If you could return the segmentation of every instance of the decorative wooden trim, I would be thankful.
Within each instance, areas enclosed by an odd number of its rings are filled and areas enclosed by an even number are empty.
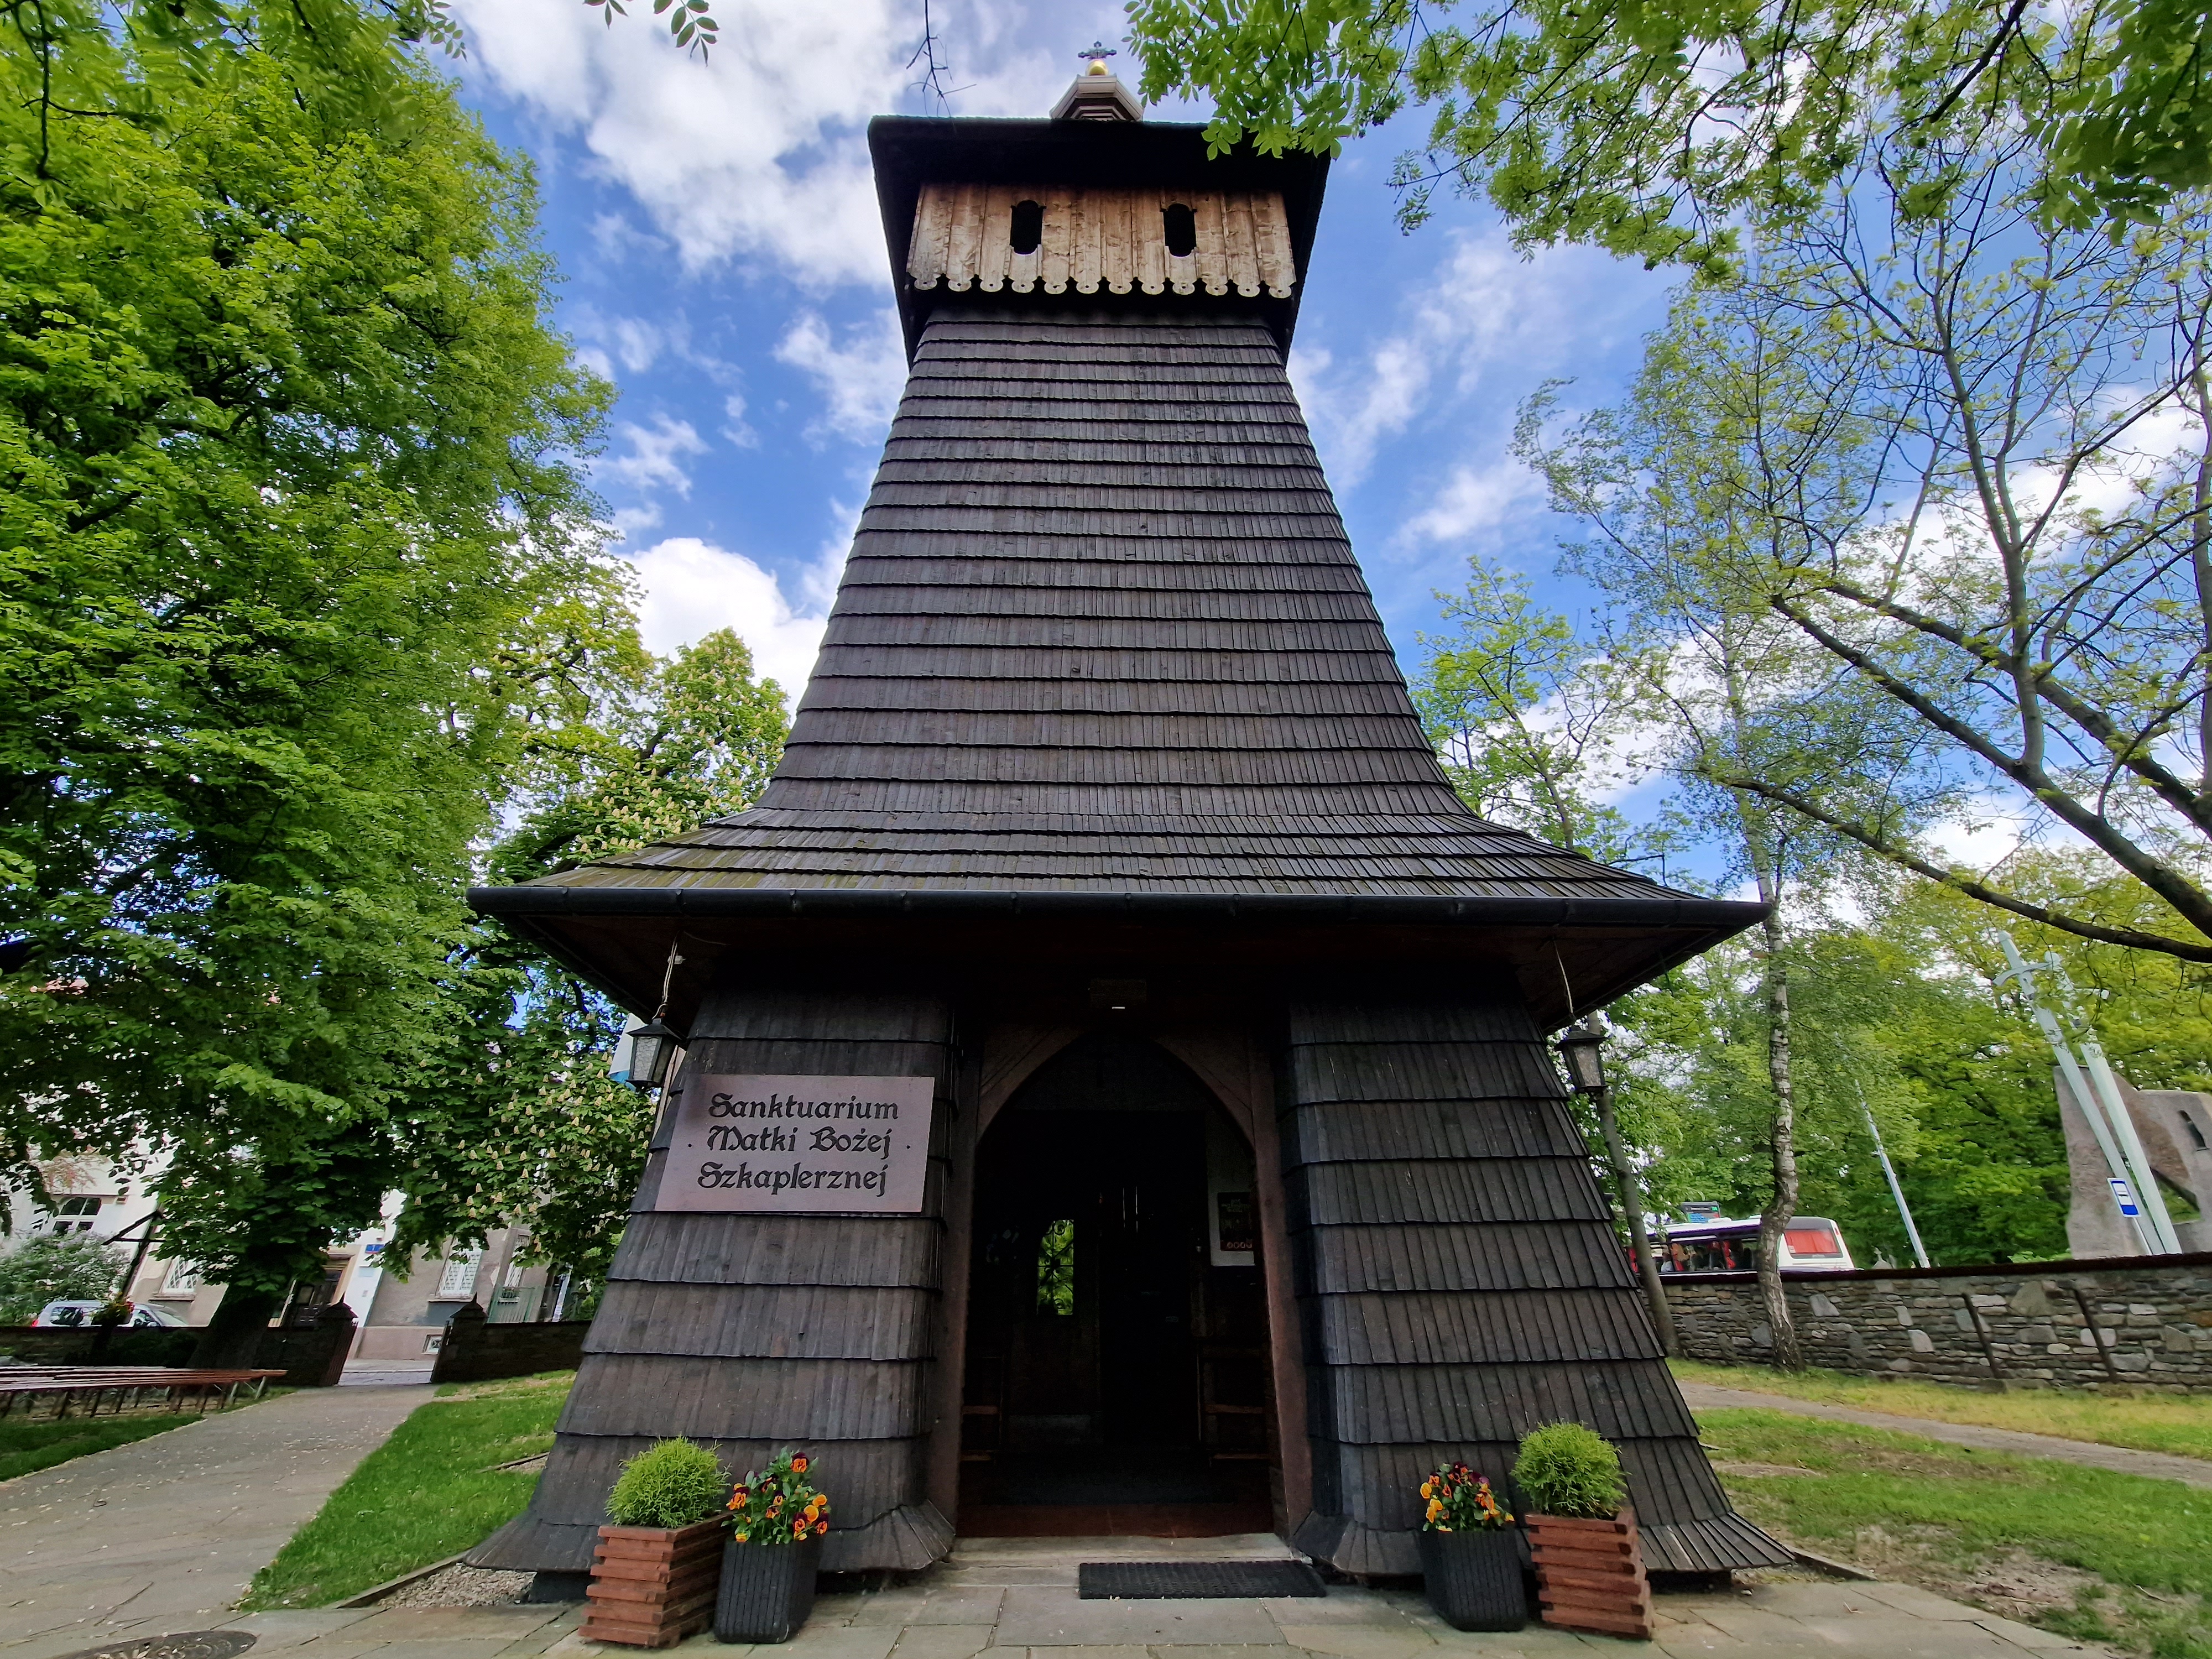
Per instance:
[[[578,1634],[582,1639],[653,1649],[671,1647],[710,1624],[721,1571],[723,1528],[718,1520],[680,1528],[601,1526],[586,1592],[587,1613]]]
[[[907,270],[917,289],[1028,293],[1131,293],[1290,297],[1297,282],[1286,215],[1280,192],[929,183],[920,189]],[[1012,249],[1012,209],[1022,201],[1035,201],[1043,209],[1042,239],[1035,252],[1017,255]],[[1195,247],[1188,256],[1171,255],[1165,245],[1162,213],[1171,203],[1190,206],[1195,221]]]
[[[1632,1510],[1625,1509],[1611,1520],[1589,1520],[1531,1514],[1524,1520],[1538,1582],[1538,1600],[1542,1623],[1566,1629],[1646,1640],[1653,1637],[1650,1593]]]

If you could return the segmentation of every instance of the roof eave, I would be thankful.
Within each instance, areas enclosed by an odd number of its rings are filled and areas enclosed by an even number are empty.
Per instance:
[[[1672,894],[1645,897],[1322,895],[675,887],[574,887],[550,884],[472,890],[471,902],[637,1012],[657,1004],[666,951],[679,937],[700,973],[711,976],[713,955],[744,942],[755,955],[786,961],[821,950],[842,959],[929,960],[947,970],[955,960],[1158,959],[1191,967],[1201,957],[1237,978],[1364,961],[1406,970],[1482,969],[1511,974],[1540,1026],[1549,1030],[1630,991],[1764,919],[1764,904]],[[703,988],[702,979],[678,995],[679,1028]]]
[[[1150,919],[1290,919],[1315,921],[1578,927],[1722,927],[1732,934],[1764,919],[1769,907],[1760,902],[1671,893],[1650,897],[1470,895],[1206,893],[1054,889],[1027,890],[726,887],[690,885],[579,886],[549,883],[470,889],[469,904],[484,915],[709,916],[890,915],[1026,916],[1111,915]]]

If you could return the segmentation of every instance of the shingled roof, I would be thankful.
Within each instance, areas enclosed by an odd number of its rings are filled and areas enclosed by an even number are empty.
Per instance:
[[[1353,920],[1353,912],[1437,923],[1642,931],[1642,944],[1588,971],[1592,1000],[1748,924],[1759,909],[1686,896],[1478,817],[1458,799],[1426,741],[1285,372],[1287,307],[1213,297],[1088,307],[969,294],[937,295],[920,324],[908,381],[781,764],[755,808],[678,837],[519,888],[477,892],[476,901],[560,944],[558,916],[783,914],[814,897],[853,908],[1113,905],[1124,915],[1223,899]],[[1301,270],[1311,219],[1291,215]]]

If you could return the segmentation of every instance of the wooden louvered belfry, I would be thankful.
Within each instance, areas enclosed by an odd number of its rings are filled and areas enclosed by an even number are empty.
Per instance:
[[[1261,1434],[1273,1523],[1304,1549],[1352,1573],[1413,1572],[1420,1474],[1452,1457],[1503,1476],[1518,1434],[1546,1420],[1582,1420],[1620,1444],[1651,1570],[1708,1572],[1789,1559],[1728,1509],[1634,1289],[1543,1034],[1751,923],[1758,908],[1683,895],[1477,818],[1456,798],[1425,740],[1283,368],[1327,169],[1317,157],[1208,156],[1199,127],[1092,118],[1046,121],[878,119],[869,133],[912,371],[781,764],[756,807],[678,838],[474,901],[643,1013],[656,1006],[672,944],[681,949],[668,1017],[690,1043],[532,1509],[470,1558],[478,1565],[581,1572],[619,1461],[678,1432],[718,1445],[736,1471],[802,1444],[836,1500],[825,1569],[917,1568],[945,1553],[963,1518],[1017,1513],[975,1497],[1017,1404],[986,1374],[1025,1351],[987,1340],[1006,1282],[1019,1304],[1042,1222],[1109,1179],[1043,1151],[1096,1121],[1202,1162],[1241,1148],[1255,1237],[1194,1249],[1192,1321],[1208,1319],[1202,1281],[1249,1285],[1257,1348],[1200,1333],[1188,1347],[1191,1455],[1230,1458],[1209,1355],[1257,1354],[1264,1402],[1232,1427]],[[730,1074],[935,1080],[927,1181],[915,1212],[675,1209],[661,1193],[684,1079]],[[1042,208],[1045,257],[986,246],[1024,200]],[[1218,236],[1212,253],[1164,251],[1178,203]],[[1036,1432],[1111,1437],[1112,1389],[1099,1419],[1036,1417]],[[1089,1221],[1076,1229],[1076,1299],[1101,1290]],[[1211,1128],[1169,1131],[1164,1107],[1203,1099]],[[1111,1310],[1101,1360],[1072,1341],[1057,1364],[1114,1364]],[[1177,260],[1223,280],[1147,281]]]

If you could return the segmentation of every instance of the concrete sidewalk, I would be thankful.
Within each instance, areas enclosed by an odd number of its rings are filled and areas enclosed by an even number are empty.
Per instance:
[[[1512,1634],[1464,1635],[1441,1624],[1417,1592],[1332,1585],[1322,1600],[1080,1601],[1075,1593],[1075,1567],[1083,1559],[1210,1559],[1290,1553],[1276,1539],[1115,1540],[963,1540],[947,1562],[881,1593],[824,1595],[806,1629],[782,1646],[723,1648],[704,1635],[684,1644],[683,1652],[752,1659],[1593,1659],[1597,1652],[1652,1654],[1660,1659],[1747,1659],[1815,1653],[1824,1659],[2054,1659],[2057,1655],[2102,1653],[1905,1585],[1799,1582],[1659,1598],[1660,1638],[1648,1648],[1535,1626]],[[255,1659],[593,1659],[636,1651],[584,1643],[574,1633],[580,1608],[516,1607],[323,1611],[245,1615],[226,1626],[256,1634]]]
[[[0,1484],[0,1659],[38,1659],[114,1640],[211,1627],[227,1620],[252,1579],[372,1449],[382,1443],[411,1410],[433,1396],[428,1387],[313,1389],[210,1416],[180,1428]]]
[[[1705,1409],[1754,1408],[1887,1430],[1969,1448],[2051,1459],[2117,1472],[2212,1487],[2212,1462],[2022,1431],[1960,1424],[1809,1401],[1783,1395],[1683,1382],[1682,1395],[1693,1413]]]

